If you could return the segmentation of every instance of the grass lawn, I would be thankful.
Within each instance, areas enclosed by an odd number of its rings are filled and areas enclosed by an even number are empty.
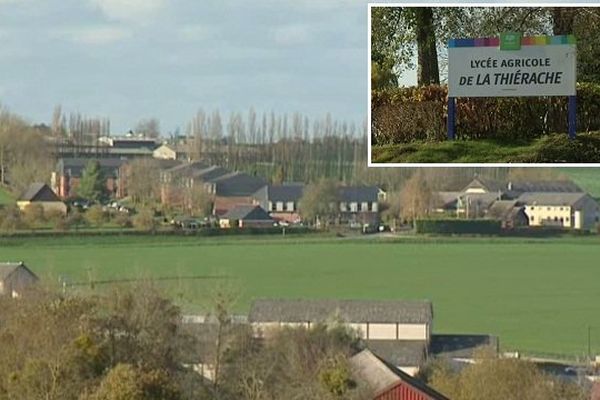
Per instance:
[[[598,287],[600,248],[600,239],[595,237],[535,240],[513,239],[405,239],[401,241],[344,240],[325,238],[181,238],[128,238],[5,239],[0,245],[2,260],[23,260],[47,282],[56,282],[59,274],[73,281],[86,281],[89,273],[94,279],[121,279],[145,277],[192,277],[159,282],[168,293],[176,298],[188,312],[202,312],[211,291],[220,280],[200,278],[217,275],[226,285],[239,291],[238,312],[245,312],[254,297],[274,297],[412,299],[431,299],[434,303],[434,332],[490,333],[499,335],[503,349],[576,355],[587,352],[587,328],[592,325],[592,343],[595,353],[600,352],[600,291]]]
[[[415,142],[400,144],[378,145],[371,146],[373,163],[518,163],[600,163],[600,132],[578,133],[576,140],[569,140],[566,134],[556,134],[548,135],[530,142],[509,142],[489,140],[461,140],[437,142]]]
[[[14,199],[12,195],[4,188],[0,186],[0,205],[14,204]]]
[[[570,177],[576,183],[586,191],[590,193],[593,197],[600,198],[600,169],[596,168],[564,168],[560,170]]]

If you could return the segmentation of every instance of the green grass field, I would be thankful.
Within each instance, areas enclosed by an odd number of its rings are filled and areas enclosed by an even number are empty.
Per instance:
[[[595,197],[600,199],[600,169],[596,168],[562,168],[561,171],[567,175],[576,183],[585,190]]]
[[[14,199],[10,193],[4,188],[0,186],[0,205],[3,205],[10,204],[14,203]]]
[[[194,277],[219,276],[223,279],[184,279],[159,282],[167,292],[183,304],[187,312],[201,312],[211,291],[221,281],[240,292],[239,312],[247,311],[251,299],[259,297],[274,297],[412,299],[431,299],[434,303],[434,332],[499,334],[503,349],[576,355],[587,352],[587,327],[592,325],[592,345],[596,352],[600,352],[600,290],[598,286],[600,250],[600,240],[594,237],[535,240],[513,239],[407,239],[393,242],[361,240],[278,238],[243,239],[233,238],[107,238],[4,240],[0,245],[0,259],[5,260],[23,260],[47,282],[56,282],[59,274],[73,281],[87,281],[88,274],[97,280],[156,277]]]

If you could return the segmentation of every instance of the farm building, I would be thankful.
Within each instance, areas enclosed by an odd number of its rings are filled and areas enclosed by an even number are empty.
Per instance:
[[[379,217],[380,203],[386,200],[386,192],[375,186],[343,186],[338,189],[339,207],[340,214],[342,222],[359,222],[365,224],[375,224],[379,222]]]
[[[415,374],[424,363],[427,350],[430,341],[433,312],[431,302],[425,301],[385,300],[381,301],[369,300],[313,300],[261,299],[252,304],[248,319],[258,336],[268,337],[271,330],[286,326],[300,326],[308,328],[320,324],[335,322],[343,323],[356,330],[366,346],[407,373]]]
[[[36,283],[40,279],[22,262],[18,262],[14,263],[0,263],[0,295],[9,295],[13,297],[19,297],[25,289]]]
[[[22,211],[26,209],[30,205],[39,205],[43,208],[44,212],[57,211],[63,214],[67,214],[67,207],[54,192],[49,186],[44,183],[32,183],[29,187],[17,200],[17,206]]]
[[[188,160],[189,156],[187,150],[184,146],[167,144],[163,144],[153,150],[153,158],[159,159],[182,160]]]
[[[266,181],[262,178],[241,172],[232,172],[218,177],[209,181],[206,186],[208,193],[214,196],[214,215],[222,215],[226,213],[230,210],[239,205],[253,205],[253,194],[259,189],[266,185]]]
[[[589,195],[583,192],[577,193],[543,193],[536,192],[532,193],[524,193],[516,200],[525,207],[525,213],[528,217],[530,226],[553,226],[581,230],[590,230],[596,228],[600,214],[600,209],[598,203]]]
[[[267,212],[259,206],[255,205],[238,205],[220,217],[219,224],[221,228],[241,228],[256,227],[261,228],[274,226],[275,221],[271,218]]]
[[[259,205],[267,211],[276,220],[291,223],[299,222],[301,218],[299,214],[299,202],[303,195],[304,185],[301,183],[285,183],[281,185],[266,185],[253,194],[254,203]]]
[[[370,399],[377,400],[449,400],[443,395],[416,378],[414,378],[382,359],[369,350],[365,349],[351,358],[349,363],[352,376],[359,385],[366,387],[366,391]]]

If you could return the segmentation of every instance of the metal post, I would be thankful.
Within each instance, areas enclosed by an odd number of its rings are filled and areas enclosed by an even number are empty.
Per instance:
[[[447,128],[447,132],[448,140],[455,140],[456,118],[456,102],[454,97],[448,97],[448,107]]]
[[[568,103],[568,131],[569,139],[575,139],[576,135],[576,96],[569,96]]]

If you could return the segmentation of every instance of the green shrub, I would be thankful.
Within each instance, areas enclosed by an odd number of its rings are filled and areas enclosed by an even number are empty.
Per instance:
[[[514,141],[527,141],[551,133],[567,133],[567,97],[503,97],[501,98],[457,98],[457,121],[456,126],[458,139],[492,139]],[[447,86],[435,86],[398,88],[372,92],[372,142],[377,145],[427,140],[443,140],[447,133]],[[582,83],[577,85],[577,129],[581,132],[600,130],[600,84]]]
[[[107,219],[107,214],[100,205],[94,205],[88,209],[85,213],[85,218],[88,223],[97,227],[101,227],[105,223]]]
[[[154,231],[157,226],[157,222],[154,216],[154,212],[149,209],[144,209],[137,213],[133,219],[133,226],[137,229],[144,231]]]

